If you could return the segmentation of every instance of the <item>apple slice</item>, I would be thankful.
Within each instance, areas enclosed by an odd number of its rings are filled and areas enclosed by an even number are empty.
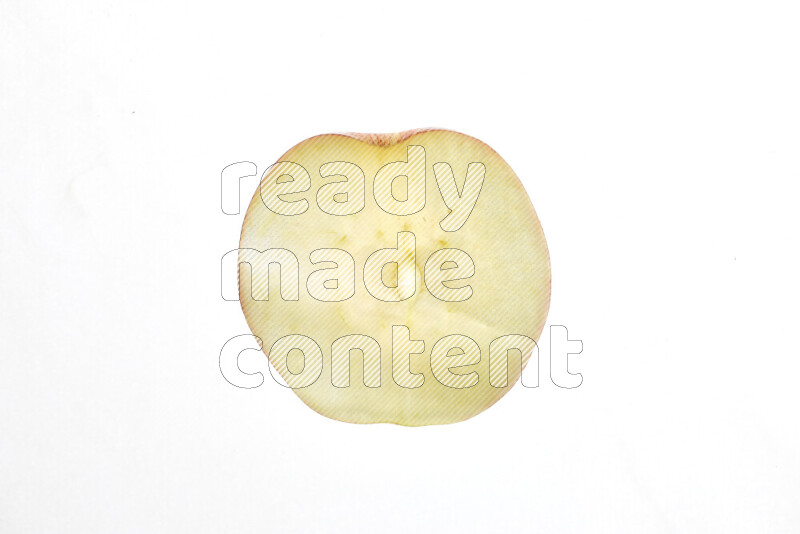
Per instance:
[[[391,423],[413,426],[459,422],[480,413],[501,398],[518,380],[545,323],[550,297],[550,262],[543,230],[527,194],[509,165],[487,145],[470,136],[446,130],[418,130],[392,134],[334,134],[311,137],[292,148],[266,171],[247,211],[240,238],[240,301],[250,329],[262,340],[264,352],[283,379],[308,406],[326,417],[353,423]]]

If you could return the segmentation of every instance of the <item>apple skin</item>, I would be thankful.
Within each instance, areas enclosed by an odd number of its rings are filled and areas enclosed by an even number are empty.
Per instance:
[[[543,230],[524,187],[509,165],[488,145],[472,137],[448,130],[428,129],[389,134],[329,134],[312,137],[293,147],[278,160],[299,163],[311,176],[311,189],[284,197],[291,200],[306,199],[309,205],[304,213],[292,216],[278,215],[266,207],[259,187],[249,205],[242,228],[239,249],[288,249],[298,257],[300,289],[297,301],[283,301],[276,280],[269,280],[270,301],[252,299],[250,267],[240,264],[240,302],[251,331],[262,340],[264,352],[288,384],[294,376],[286,370],[304,366],[297,352],[281,359],[269,353],[274,342],[285,335],[300,334],[313,339],[322,351],[322,372],[313,384],[293,390],[306,405],[326,417],[352,423],[390,423],[413,426],[453,423],[467,419],[491,407],[517,382],[530,354],[509,353],[507,387],[496,387],[490,383],[489,350],[491,341],[512,333],[538,340],[546,320],[550,299],[550,261]],[[369,256],[377,250],[397,246],[397,232],[413,232],[415,239],[416,288],[413,296],[400,302],[382,302],[371,295],[364,287],[363,268]],[[407,161],[409,145],[425,147],[425,204],[422,210],[407,216],[392,215],[379,208],[373,194],[373,180],[380,169],[389,163]],[[365,207],[353,215],[336,216],[323,212],[316,203],[317,190],[332,179],[321,177],[319,170],[326,162],[351,161],[364,171]],[[343,302],[321,302],[311,297],[305,287],[310,274],[321,267],[308,259],[314,250],[334,248],[347,251],[355,260],[355,294]],[[453,287],[469,285],[473,291],[469,300],[447,303],[431,295],[424,280],[425,261],[439,249],[460,248],[474,260],[475,274]],[[445,232],[439,224],[449,213],[431,166],[441,161],[450,164],[459,190],[463,190],[468,164],[480,161],[485,167],[485,178],[477,201],[468,219],[458,231]],[[480,362],[452,371],[456,374],[477,373],[478,383],[468,388],[449,387],[440,382],[431,370],[431,351],[438,340],[456,333],[473,339],[480,349]],[[349,387],[337,387],[332,384],[331,346],[337,339],[350,334],[368,335],[380,344],[380,387],[367,387],[364,382],[363,359],[358,351],[352,351]],[[392,331],[398,324],[408,328],[411,339],[424,341],[424,353],[410,355],[408,369],[425,377],[422,386],[414,388],[401,387],[393,376]],[[261,185],[279,178],[267,171]],[[449,362],[458,365],[458,355]]]

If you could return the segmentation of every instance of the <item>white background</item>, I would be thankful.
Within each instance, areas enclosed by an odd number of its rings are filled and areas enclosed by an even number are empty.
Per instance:
[[[0,533],[301,532],[800,532],[800,473],[796,330],[798,322],[798,180],[800,176],[800,19],[795,2],[481,2],[298,2],[202,5],[197,2],[31,2],[4,0],[0,9]],[[341,131],[386,132],[426,126],[446,127],[478,137],[497,149],[523,180],[544,226],[552,257],[553,295],[548,324],[564,324],[585,349],[571,363],[585,380],[576,390],[563,390],[544,380],[538,390],[516,388],[495,407],[467,422],[441,427],[356,426],[328,420],[307,409],[292,393],[270,382],[255,390],[236,389],[218,372],[219,349],[228,338],[248,331],[238,304],[219,298],[219,258],[237,246],[242,217],[221,214],[219,176],[224,165],[249,159],[262,171],[292,145],[314,134]],[[245,182],[248,199],[256,182]]]

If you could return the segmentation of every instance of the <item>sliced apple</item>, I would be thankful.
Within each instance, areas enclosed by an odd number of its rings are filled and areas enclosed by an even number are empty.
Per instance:
[[[544,326],[550,299],[550,265],[544,234],[526,191],[508,164],[487,145],[470,136],[446,130],[419,130],[393,134],[335,134],[312,137],[293,147],[266,171],[245,215],[240,242],[240,301],[248,323],[275,369],[306,405],[329,418],[356,423],[392,423],[411,426],[451,423],[470,418],[496,403],[517,381]]]

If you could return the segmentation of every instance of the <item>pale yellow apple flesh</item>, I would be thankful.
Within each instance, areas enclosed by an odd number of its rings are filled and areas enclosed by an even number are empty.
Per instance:
[[[410,426],[451,423],[470,418],[496,403],[517,381],[531,351],[508,351],[508,379],[490,381],[490,342],[514,334],[538,341],[550,304],[550,262],[543,232],[526,190],[508,164],[491,148],[475,138],[447,130],[422,130],[391,134],[335,134],[313,137],[293,147],[277,161],[297,163],[309,173],[310,189],[280,196],[281,201],[307,209],[300,214],[282,215],[268,208],[263,197],[265,187],[282,187],[285,169],[266,172],[245,216],[239,249],[284,249],[293,252],[299,263],[299,288],[297,300],[284,300],[281,287],[287,275],[274,267],[251,276],[251,269],[243,263],[240,267],[240,301],[251,331],[262,340],[264,353],[290,386],[302,401],[320,414],[338,420],[356,423],[392,423]],[[424,147],[424,208],[410,215],[391,215],[378,205],[374,188],[375,175],[388,164],[409,161],[409,147]],[[396,303],[377,299],[365,288],[364,267],[370,256],[380,249],[397,248],[401,231],[414,236],[414,276],[398,277],[400,267],[383,269],[381,279],[386,286],[400,286],[393,291],[412,295]],[[348,252],[355,264],[353,295],[339,302],[325,302],[312,297],[313,273],[328,264],[312,262],[312,252],[333,248]],[[437,163],[448,163],[461,195],[470,163],[483,163],[483,182],[473,209],[464,223],[454,231],[444,231],[441,223],[450,212],[436,179],[445,176],[446,166],[434,167]],[[330,162],[350,162],[364,172],[363,208],[351,215],[332,215],[320,209],[318,191],[325,184],[344,179]],[[459,281],[436,284],[436,270],[429,265],[426,284],[426,262],[439,249],[461,249],[474,261],[474,274]],[[380,348],[380,370],[371,358],[365,373],[362,352],[351,351],[349,381],[346,368],[332,361],[332,346],[337,339],[354,334],[372,337]],[[298,384],[298,372],[310,377],[299,349],[289,352],[291,335],[307,336],[322,350],[321,373],[311,384]],[[421,348],[414,340],[424,342],[424,351],[393,363],[393,329],[395,349],[408,348],[402,336],[410,336],[412,348]],[[434,296],[433,291],[470,286],[468,299],[448,302]],[[505,376],[503,341],[492,354],[493,378]],[[268,300],[254,300],[250,282],[268,277]],[[455,350],[443,341],[432,370],[431,352],[437,342],[455,334]],[[392,183],[392,196],[405,201],[402,180]],[[270,348],[282,337],[281,352],[273,355]],[[356,186],[346,198],[352,203],[359,192]],[[443,364],[442,352],[455,354]],[[239,260],[246,263],[248,251],[241,251]],[[314,366],[313,358],[305,357],[306,366]],[[338,289],[346,293],[350,289],[343,283]],[[468,364],[447,372],[448,366]]]

